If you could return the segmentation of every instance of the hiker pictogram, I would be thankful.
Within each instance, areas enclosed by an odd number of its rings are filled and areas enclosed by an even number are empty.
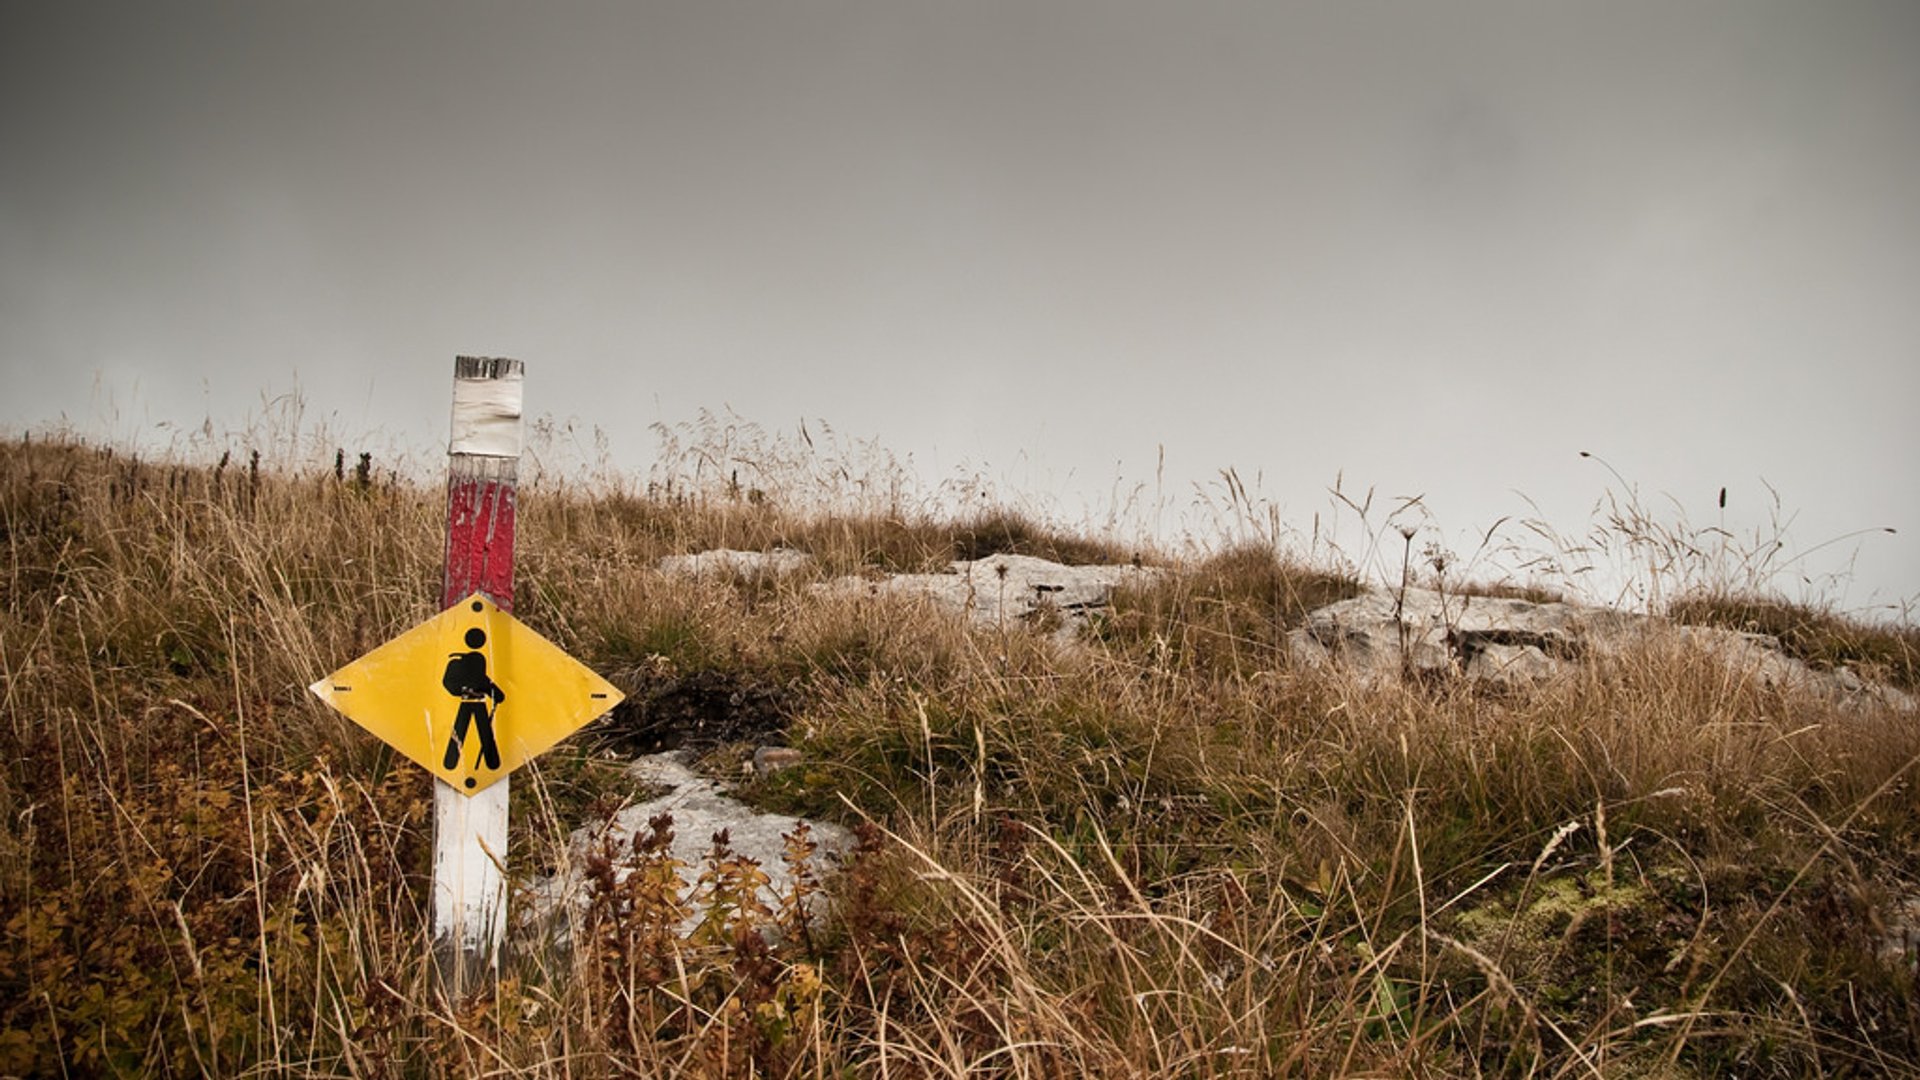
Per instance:
[[[486,655],[480,651],[487,639],[483,629],[474,627],[467,630],[463,639],[469,651],[450,654],[441,682],[445,690],[461,701],[445,752],[443,766],[450,770],[456,768],[461,758],[461,751],[470,725],[476,727],[481,759],[489,770],[499,770],[500,756],[494,733],[493,720],[496,709],[505,701],[505,693],[489,676]],[[476,781],[470,776],[465,782],[468,787],[474,786]]]

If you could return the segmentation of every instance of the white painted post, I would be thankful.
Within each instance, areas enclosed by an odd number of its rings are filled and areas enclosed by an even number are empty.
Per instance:
[[[448,520],[442,610],[479,591],[505,611],[512,611],[517,464],[521,452],[523,363],[510,359],[458,357],[456,361],[449,457]],[[436,778],[433,904],[433,952],[442,987],[455,1002],[497,975],[506,925],[506,864],[510,776],[504,776],[472,796]]]

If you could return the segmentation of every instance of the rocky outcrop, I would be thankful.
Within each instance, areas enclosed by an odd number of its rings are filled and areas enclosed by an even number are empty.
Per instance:
[[[1070,566],[1035,557],[1011,554],[996,554],[983,559],[955,561],[947,573],[905,574],[876,579],[848,577],[825,583],[819,587],[825,593],[882,596],[923,596],[982,625],[996,627],[1023,625],[1049,632],[1062,642],[1072,641],[1091,614],[1109,606],[1115,587],[1149,579],[1160,571],[1135,565]]]
[[[673,815],[672,857],[683,864],[678,872],[683,886],[691,896],[715,834],[725,830],[731,850],[756,862],[769,879],[760,888],[760,900],[777,910],[780,897],[791,893],[793,882],[784,858],[784,836],[795,831],[802,819],[780,814],[760,813],[726,794],[720,783],[693,772],[684,753],[666,753],[637,758],[626,769],[636,788],[664,792],[622,810],[606,823],[576,829],[570,836],[564,867],[530,887],[521,908],[528,925],[549,927],[554,941],[564,944],[577,929],[590,901],[586,868],[589,857],[611,839],[615,851],[630,850],[632,836],[660,813]],[[848,830],[827,822],[809,822],[812,839],[818,846],[809,868],[820,878],[854,845]],[[696,910],[682,929],[691,930],[703,913]],[[616,863],[616,876],[625,876]]]
[[[1818,670],[1787,654],[1773,637],[1720,628],[1675,625],[1667,620],[1569,604],[1455,594],[1410,587],[1404,590],[1374,590],[1313,611],[1288,640],[1296,663],[1337,664],[1364,675],[1458,675],[1499,685],[1525,685],[1558,676],[1586,657],[1617,654],[1627,648],[1661,640],[1703,648],[1764,686],[1808,690],[1840,702],[1885,704],[1909,712],[1916,707],[1913,697],[1896,689],[1869,683],[1850,670]]]
[[[1366,672],[1453,673],[1497,681],[1530,681],[1552,674],[1602,640],[1616,640],[1633,626],[1632,616],[1558,603],[1536,603],[1514,599],[1460,596],[1410,587],[1402,592],[1372,590],[1311,612],[1304,625],[1291,633],[1289,645],[1296,660],[1310,663],[1337,662]]]

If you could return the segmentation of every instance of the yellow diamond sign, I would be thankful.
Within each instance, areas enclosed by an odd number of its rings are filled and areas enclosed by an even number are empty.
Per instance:
[[[461,792],[475,794],[546,750],[620,701],[623,695],[610,684],[478,592],[310,686],[315,695]]]

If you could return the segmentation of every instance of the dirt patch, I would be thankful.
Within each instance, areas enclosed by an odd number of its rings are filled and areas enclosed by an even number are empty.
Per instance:
[[[602,745],[628,756],[680,749],[701,749],[732,742],[763,742],[785,729],[787,722],[801,708],[801,696],[793,687],[764,674],[705,669],[681,673],[666,665],[651,665],[622,680],[627,697],[591,729],[590,735]]]

